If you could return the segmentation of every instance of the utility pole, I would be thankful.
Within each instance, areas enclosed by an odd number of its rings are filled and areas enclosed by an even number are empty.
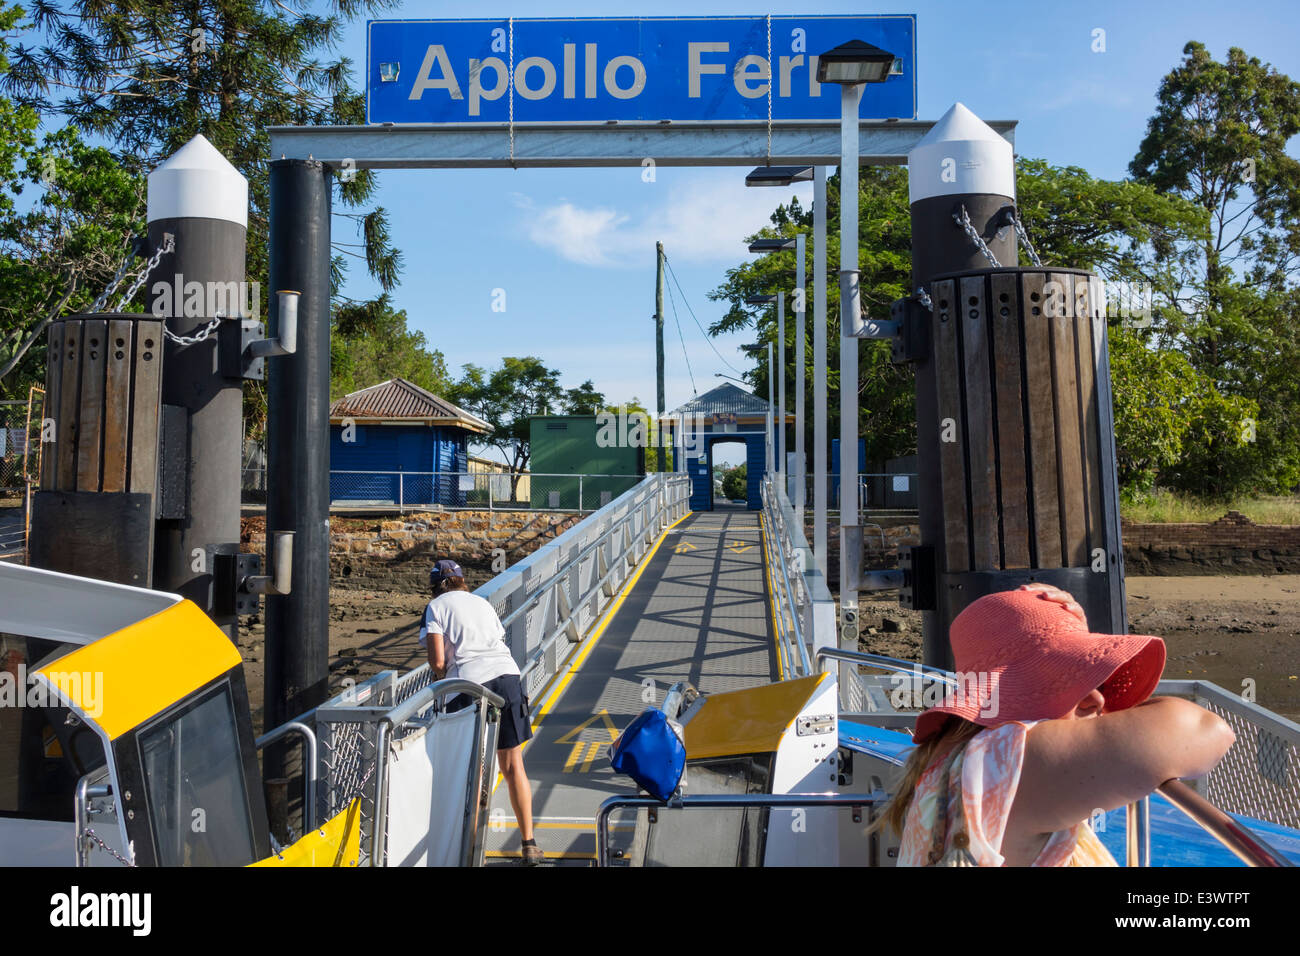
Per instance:
[[[665,413],[666,406],[664,376],[664,344],[663,340],[664,322],[663,302],[664,296],[664,268],[665,260],[662,242],[656,242],[656,282],[655,305],[656,348],[657,398],[656,433],[658,435],[659,421]],[[667,470],[661,456],[658,460],[658,470],[662,472]],[[663,443],[658,442],[661,455],[665,454]]]

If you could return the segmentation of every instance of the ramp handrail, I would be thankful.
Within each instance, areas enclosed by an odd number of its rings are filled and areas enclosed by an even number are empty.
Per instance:
[[[655,473],[475,591],[494,605],[506,630],[506,640],[520,668],[524,692],[531,697],[558,673],[580,644],[590,628],[609,607],[620,588],[663,531],[689,511],[690,477],[684,474]]]
[[[778,647],[787,676],[807,676],[814,671],[809,655],[813,649],[835,645],[835,606],[825,582],[824,576],[786,494],[770,476],[765,476],[761,487],[762,501],[761,520],[766,541],[764,559],[777,617]]]

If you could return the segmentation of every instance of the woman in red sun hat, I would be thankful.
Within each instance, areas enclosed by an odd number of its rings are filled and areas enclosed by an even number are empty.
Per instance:
[[[902,835],[898,864],[905,866],[1056,866],[1117,865],[1086,822],[1095,814],[1118,808],[1148,795],[1167,779],[1203,776],[1218,763],[1235,739],[1227,723],[1208,711],[1182,698],[1150,698],[1165,664],[1165,646],[1157,636],[1091,634],[1083,610],[1067,592],[1039,583],[980,598],[960,612],[949,632],[961,688],[918,716],[914,748],[894,796],[876,825],[889,824]]]

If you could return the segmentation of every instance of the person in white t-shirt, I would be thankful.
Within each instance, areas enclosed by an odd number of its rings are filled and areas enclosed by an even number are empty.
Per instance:
[[[528,697],[522,693],[519,669],[504,639],[505,631],[491,603],[468,590],[462,568],[452,560],[439,560],[429,574],[434,596],[426,608],[419,635],[421,645],[426,646],[429,663],[436,679],[459,678],[480,684],[505,699],[498,737],[498,764],[504,778],[521,835],[523,863],[532,866],[544,860],[544,853],[536,844],[533,831],[531,786],[523,765],[522,744],[532,737]],[[473,703],[470,695],[460,694],[447,703],[446,712],[454,712]]]

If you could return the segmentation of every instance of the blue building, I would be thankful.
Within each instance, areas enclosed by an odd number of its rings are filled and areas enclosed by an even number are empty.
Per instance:
[[[685,439],[685,470],[692,478],[690,506],[693,511],[705,511],[714,509],[713,448],[719,443],[740,442],[744,444],[747,479],[746,505],[751,510],[761,509],[761,485],[766,469],[766,418],[772,406],[757,396],[729,383],[724,383],[664,415],[660,420],[670,443]],[[783,420],[792,425],[796,418],[787,412]]]
[[[472,437],[488,433],[492,427],[478,417],[400,377],[354,392],[335,400],[330,406],[330,500],[357,505],[465,505],[472,480],[459,477],[468,471],[468,444]]]

